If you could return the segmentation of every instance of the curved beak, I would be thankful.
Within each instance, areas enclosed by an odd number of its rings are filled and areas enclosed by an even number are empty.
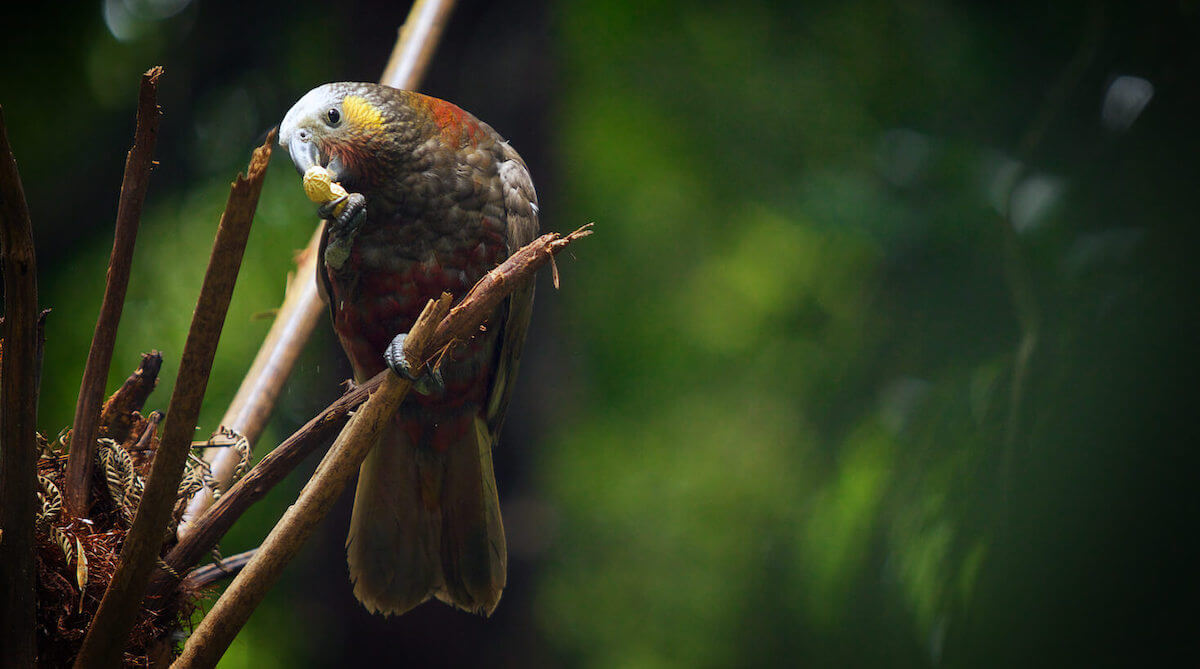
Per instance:
[[[304,136],[299,132],[293,132],[286,144],[291,158],[298,172],[303,175],[310,167],[321,165],[321,157],[319,149],[309,136]]]

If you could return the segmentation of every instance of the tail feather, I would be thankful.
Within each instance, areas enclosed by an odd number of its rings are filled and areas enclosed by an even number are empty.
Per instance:
[[[442,524],[442,563],[445,587],[435,594],[441,601],[472,611],[489,615],[495,609],[505,584],[507,553],[491,457],[490,438],[486,425],[481,418],[474,418],[459,441],[445,451],[446,465],[443,491]]]
[[[505,583],[506,549],[491,458],[491,438],[484,422],[473,414],[462,417],[469,425],[443,424],[438,430],[454,429],[454,437],[441,449],[430,448],[431,438],[427,435],[414,445],[412,431],[401,429],[389,430],[369,455],[361,468],[347,544],[349,568],[356,596],[369,611],[400,615],[432,597],[465,610],[486,614],[493,612]]]
[[[416,448],[400,429],[384,433],[380,441],[370,452],[360,469],[347,545],[349,569],[355,595],[369,611],[390,614],[403,613],[428,599],[431,587],[440,577],[436,556],[439,552],[438,543],[431,540],[439,525],[426,509],[421,492],[421,469],[432,469],[419,467]]]

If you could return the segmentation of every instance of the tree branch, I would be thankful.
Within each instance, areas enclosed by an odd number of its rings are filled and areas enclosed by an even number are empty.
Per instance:
[[[73,422],[71,445],[65,477],[64,501],[67,512],[76,517],[86,517],[88,513],[92,467],[95,454],[100,412],[130,275],[135,243],[152,167],[160,114],[156,99],[158,81],[163,72],[162,66],[155,66],[143,74],[140,89],[134,143],[128,154],[118,207],[113,244],[107,276],[106,287],[83,375]]]
[[[420,85],[455,4],[455,0],[416,0],[399,32],[397,40],[380,81],[384,85],[407,90],[416,90]]]
[[[272,130],[263,146],[255,150],[245,178],[240,174],[232,185],[225,211],[222,216],[181,359],[180,368],[168,409],[161,441],[132,526],[123,546],[118,566],[89,630],[75,664],[78,668],[114,666],[119,663],[122,651],[146,590],[151,570],[161,551],[162,539],[172,511],[217,347],[276,136]]]
[[[274,408],[281,389],[322,314],[324,306],[317,292],[316,272],[320,228],[303,253],[285,299],[271,328],[221,424],[245,436],[252,445],[256,442]],[[454,0],[416,0],[400,30],[381,82],[386,85],[411,90],[418,88],[455,4]],[[211,491],[203,487],[190,501],[177,531],[181,541],[191,531],[196,521],[213,503]],[[214,480],[218,486],[227,486],[239,458],[225,448],[205,454],[205,459],[211,464]]]
[[[242,626],[336,500],[392,418],[410,387],[409,381],[387,371],[380,386],[353,415],[298,498],[267,537],[252,560],[235,579],[198,626],[173,667],[214,667]],[[531,281],[536,271],[572,242],[591,234],[590,224],[565,237],[552,233],[539,237],[482,278],[453,311],[449,310],[450,296],[444,293],[439,300],[430,301],[408,334],[404,352],[415,369],[461,339],[468,338],[504,298],[523,282]]]
[[[346,393],[273,450],[223,496],[173,548],[165,559],[165,563],[177,574],[188,570],[212,549],[245,511],[264,496],[311,452],[327,443],[345,423],[349,414],[379,387],[388,372],[384,371]],[[465,312],[466,316],[455,316],[463,322],[474,320],[475,324],[483,320],[505,295],[494,292],[499,286],[516,281],[514,274],[537,270],[519,269],[519,263],[538,262],[538,268],[563,246],[591,232],[588,225],[563,238],[553,233],[543,236],[514,255],[512,259],[491,271],[451,313]],[[149,599],[158,599],[168,594],[177,583],[166,569],[155,571],[148,594]],[[454,337],[463,338],[469,335],[471,324],[466,331],[440,331],[439,341],[450,342]]]
[[[464,298],[438,326],[434,340],[438,349],[473,336],[476,329],[505,297],[515,289],[518,284],[529,279],[535,272],[547,263],[553,262],[553,256],[575,241],[592,234],[593,224],[589,223],[564,237],[557,233],[546,233],[517,251],[503,263],[490,271],[476,283]]]
[[[0,243],[2,256],[5,315],[3,322],[3,353],[0,359],[0,532],[0,645],[0,665],[7,667],[32,667],[36,659],[35,614],[34,526],[36,512],[36,465],[38,454],[35,436],[39,353],[37,339],[39,312],[37,306],[36,260],[30,218],[18,169],[8,138],[3,116],[0,110]]]
[[[244,567],[259,550],[255,548],[222,559],[191,571],[184,580],[184,587],[195,590],[201,589],[226,578],[234,577]]]

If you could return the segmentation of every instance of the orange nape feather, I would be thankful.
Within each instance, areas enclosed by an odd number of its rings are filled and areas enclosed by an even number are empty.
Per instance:
[[[422,102],[434,123],[439,129],[444,139],[452,145],[473,145],[477,143],[477,136],[482,132],[477,120],[458,106],[440,99],[426,96],[422,96],[417,101]]]

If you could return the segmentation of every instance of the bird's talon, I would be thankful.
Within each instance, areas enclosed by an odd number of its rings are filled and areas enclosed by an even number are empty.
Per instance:
[[[385,348],[384,353],[385,362],[390,369],[398,375],[411,381],[416,381],[411,371],[411,367],[404,353],[404,343],[408,337],[407,333],[402,333],[395,336],[390,344]]]
[[[324,257],[326,264],[333,269],[341,269],[350,256],[357,232],[365,218],[366,204],[364,196],[358,193],[352,193],[332,200],[318,208],[318,214],[330,221],[328,230],[329,234]]]
[[[328,201],[320,205],[317,210],[318,216],[323,219],[330,220],[334,220],[338,217],[335,212],[339,209],[340,205],[349,199],[349,195],[344,195]]]
[[[402,333],[397,335],[385,349],[383,354],[385,362],[390,369],[395,373],[411,382],[413,387],[418,393],[428,396],[438,396],[444,393],[445,387],[444,381],[440,370],[431,370],[427,367],[423,367],[423,371],[418,375],[413,372],[412,367],[404,353],[404,343],[407,338],[407,333]]]
[[[365,197],[359,193],[352,193],[334,199],[318,207],[318,215],[325,219],[330,220],[334,223],[334,229],[344,234],[353,232],[361,222],[366,206]]]

